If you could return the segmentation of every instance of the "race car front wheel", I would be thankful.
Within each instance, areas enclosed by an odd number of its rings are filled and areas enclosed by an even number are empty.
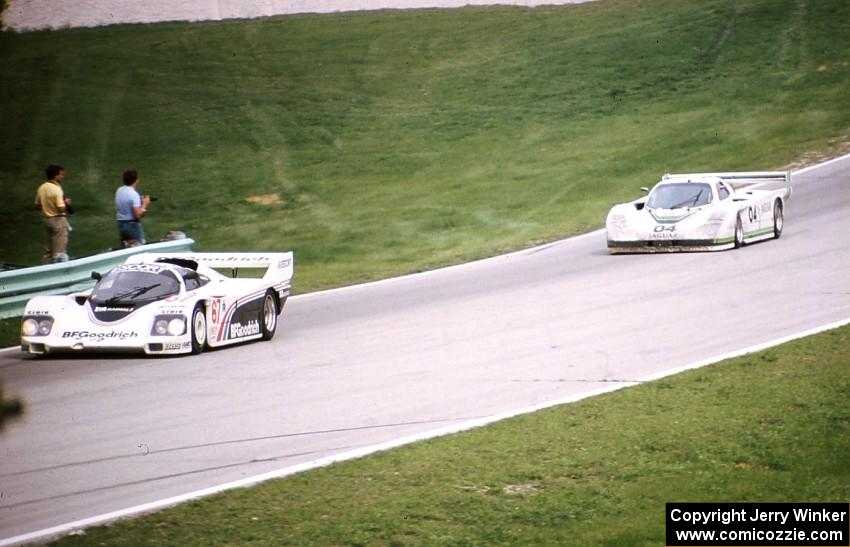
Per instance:
[[[262,332],[262,340],[269,340],[274,336],[276,329],[278,317],[278,313],[276,300],[272,290],[268,290],[263,299],[263,305],[261,310],[260,321]]]
[[[744,235],[743,226],[740,214],[736,217],[736,222],[734,234],[734,246],[736,249],[741,247],[743,244]]]
[[[207,328],[205,312],[202,304],[198,303],[193,310],[191,322],[191,346],[192,354],[200,354],[204,349],[207,339]]]

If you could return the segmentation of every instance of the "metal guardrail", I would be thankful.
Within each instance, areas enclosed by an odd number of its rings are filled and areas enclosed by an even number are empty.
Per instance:
[[[186,238],[149,244],[117,250],[59,263],[16,269],[0,272],[0,319],[21,316],[28,299],[38,295],[61,295],[85,290],[93,286],[95,282],[90,276],[92,271],[105,272],[124,262],[128,256],[146,252],[176,252],[191,251],[191,246],[195,242],[190,238]]]

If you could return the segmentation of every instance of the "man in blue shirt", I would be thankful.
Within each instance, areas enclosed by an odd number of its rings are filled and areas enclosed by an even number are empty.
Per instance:
[[[119,236],[122,247],[128,247],[145,244],[145,239],[141,219],[146,214],[147,208],[150,203],[150,196],[146,195],[142,196],[138,193],[139,177],[136,170],[126,170],[123,175],[123,186],[118,188],[115,194],[115,202],[116,214]]]

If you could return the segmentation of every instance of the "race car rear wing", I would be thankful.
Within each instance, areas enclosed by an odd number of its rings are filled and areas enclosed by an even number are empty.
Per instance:
[[[663,179],[674,178],[695,179],[714,177],[720,178],[734,190],[746,189],[751,190],[763,190],[784,191],[783,199],[787,199],[791,194],[791,171],[765,171],[763,172],[726,172],[704,173],[670,174],[664,175]]]
[[[294,256],[292,252],[280,252],[276,253],[145,253],[134,255],[128,258],[127,263],[139,263],[168,262],[190,268],[192,263],[216,270],[230,270],[231,277],[237,277],[239,269],[248,269],[252,270],[261,269],[266,270],[262,277],[265,280],[291,280],[294,270]]]

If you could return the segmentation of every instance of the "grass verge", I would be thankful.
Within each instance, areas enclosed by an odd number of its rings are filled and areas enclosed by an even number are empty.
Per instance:
[[[0,319],[0,348],[6,348],[20,345],[21,337],[21,317],[14,317],[16,318]]]
[[[417,444],[198,501],[133,520],[88,530],[84,536],[66,537],[58,545],[664,545],[664,503],[672,501],[844,502],[850,500],[850,468],[846,456],[850,447],[850,327],[844,327],[763,351],[636,387],[512,419],[469,432]]]

